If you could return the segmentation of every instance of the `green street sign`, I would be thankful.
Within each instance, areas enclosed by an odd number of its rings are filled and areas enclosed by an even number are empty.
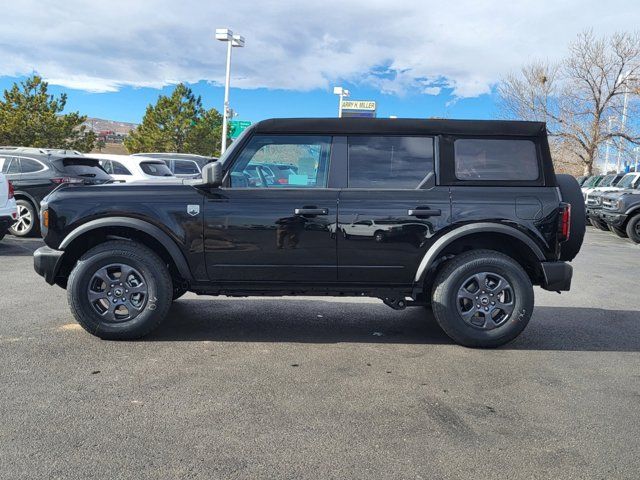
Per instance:
[[[229,123],[229,134],[231,139],[237,139],[242,132],[251,125],[251,121],[242,121],[230,120]]]

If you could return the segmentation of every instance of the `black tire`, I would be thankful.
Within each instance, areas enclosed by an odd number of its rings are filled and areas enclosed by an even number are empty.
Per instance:
[[[590,218],[591,224],[598,229],[604,231],[610,231],[609,226],[607,223],[602,220],[594,218]]]
[[[20,215],[17,222],[10,227],[10,233],[17,237],[28,237],[37,235],[39,232],[39,220],[37,211],[34,205],[29,200],[17,199],[16,204]]]
[[[374,234],[374,238],[376,242],[381,243],[385,241],[386,240],[386,236],[384,232],[382,231],[376,231]]]
[[[608,225],[608,230],[615,234],[617,236],[621,238],[628,238],[628,235],[625,229],[611,225]]]
[[[570,261],[574,259],[580,250],[584,237],[586,229],[586,216],[584,199],[579,184],[573,176],[562,174],[556,175],[558,186],[560,190],[563,202],[571,204],[571,215],[570,236],[569,240],[561,244],[561,260]]]
[[[103,339],[116,340],[137,339],[150,333],[164,320],[173,299],[173,285],[167,266],[152,250],[141,244],[135,242],[118,240],[106,242],[95,247],[83,255],[77,263],[69,276],[67,288],[67,299],[73,314],[80,325],[90,333]],[[95,281],[101,282],[102,277],[97,273],[114,268],[113,265],[122,265],[132,269],[135,280],[138,273],[142,278],[142,287],[130,284],[128,280],[119,284],[119,278],[107,277],[114,283],[109,286],[105,281],[103,294],[110,297],[92,301],[88,299]],[[132,315],[110,321],[105,317],[113,314],[110,300],[116,300],[116,294],[119,301],[131,300],[134,295],[128,296],[121,289],[146,288],[139,310],[131,308]],[[102,314],[98,311],[105,306],[104,299],[109,307]]]
[[[491,348],[503,345],[513,340],[524,330],[530,319],[534,304],[534,294],[531,280],[521,266],[510,257],[492,250],[475,250],[458,255],[444,265],[437,274],[434,284],[431,303],[436,321],[450,338],[460,345],[471,347]],[[472,320],[465,320],[461,312],[459,294],[469,278],[486,273],[487,295],[480,294],[471,300],[473,303],[487,301],[478,313],[484,315],[484,308],[491,308],[491,315],[495,311],[501,318],[497,325],[484,316],[485,326],[471,324]],[[493,277],[503,277],[510,290],[509,296],[506,288],[500,291],[491,290],[489,279]],[[510,304],[512,309],[510,315],[500,308],[498,297],[511,300]],[[491,291],[496,292],[496,296],[487,297]],[[483,291],[478,283],[478,292]],[[491,298],[497,300],[492,305]]]
[[[637,214],[629,219],[626,228],[626,233],[631,241],[637,244],[640,243],[640,214]]]

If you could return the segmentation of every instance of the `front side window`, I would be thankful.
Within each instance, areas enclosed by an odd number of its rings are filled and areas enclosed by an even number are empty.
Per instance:
[[[457,139],[454,144],[455,160],[455,174],[457,179],[461,180],[480,181],[503,180],[512,181],[530,181],[537,180],[540,175],[536,146],[533,141],[524,139]]]
[[[354,136],[348,138],[349,188],[413,189],[418,188],[425,177],[434,171],[433,150],[433,139],[429,137],[375,136]]]
[[[331,143],[331,137],[327,136],[303,135],[298,136],[274,135],[256,135],[250,139],[234,164],[230,175],[232,188],[327,188],[328,169]]]

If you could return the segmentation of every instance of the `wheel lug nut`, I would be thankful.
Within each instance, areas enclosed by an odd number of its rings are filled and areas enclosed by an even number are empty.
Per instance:
[[[477,308],[480,308],[482,306],[479,304],[477,304]]]
[[[495,295],[492,293],[489,295],[492,297]]]
[[[491,305],[495,305],[495,302],[491,302]]]
[[[474,298],[477,300],[480,298],[477,296]]]

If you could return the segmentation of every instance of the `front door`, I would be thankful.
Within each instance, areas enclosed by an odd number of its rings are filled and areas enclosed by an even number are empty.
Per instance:
[[[328,188],[328,178],[331,137],[308,135],[299,136],[267,135],[254,135],[236,157],[228,171],[226,187],[212,190],[204,204],[205,253],[208,275],[212,281],[271,282],[292,282],[296,283],[333,281],[337,280],[336,263],[336,227],[338,190]]]
[[[410,136],[385,136],[361,135],[348,137],[348,187],[340,192],[338,220],[338,279],[342,282],[353,282],[367,284],[379,283],[405,285],[412,283],[418,266],[438,231],[450,222],[449,188],[437,186],[434,167],[434,139],[430,137]]]

